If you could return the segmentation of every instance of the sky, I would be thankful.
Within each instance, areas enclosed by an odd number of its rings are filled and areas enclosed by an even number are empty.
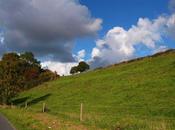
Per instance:
[[[172,48],[175,48],[175,0],[0,0],[0,56],[4,53],[14,51],[19,53],[27,51],[32,51],[41,62],[43,67],[47,67],[61,75],[68,75],[71,67],[76,65],[81,61],[86,61],[92,69],[97,67],[101,67],[138,57],[149,55]]]

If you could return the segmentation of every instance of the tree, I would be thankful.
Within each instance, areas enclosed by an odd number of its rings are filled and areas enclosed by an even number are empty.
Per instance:
[[[80,62],[78,66],[76,67],[78,67],[78,71],[81,72],[83,72],[89,70],[90,67],[89,66],[86,62],[82,61],[83,62]]]
[[[43,70],[43,71],[39,76],[39,81],[42,82],[40,83],[45,82],[57,79],[58,77],[59,79],[59,75],[55,72],[49,71],[51,70],[45,69],[47,70]]]
[[[15,53],[7,53],[9,54],[5,54],[2,58],[2,61],[0,61],[0,103],[7,104],[9,103],[11,98],[15,96],[21,89],[23,86],[24,81],[21,70],[21,63],[19,59],[19,56]]]
[[[79,67],[75,66],[71,68],[70,73],[70,74],[74,74],[78,72],[78,68]]]
[[[3,55],[2,60],[3,61],[11,62],[12,61],[18,61],[19,59],[19,55],[17,53],[11,52],[13,53],[8,53]]]
[[[11,98],[12,98],[18,94],[18,93],[27,89],[29,89],[42,83],[47,81],[56,79],[58,76],[57,74],[49,70],[45,70],[41,68],[40,62],[36,59],[35,59],[34,55],[30,52],[26,52],[20,55],[16,53],[8,53],[3,55],[2,60],[0,60],[0,104],[6,104],[10,103]]]
[[[23,66],[21,66],[22,71],[23,69],[23,74],[25,81],[24,89],[28,89],[33,87],[39,84],[40,83],[39,80],[39,76],[41,72],[42,69],[41,68],[40,62],[36,59],[35,58],[32,52],[25,52],[21,54],[20,55],[20,59],[22,63],[23,61]]]
[[[40,62],[36,59],[35,58],[32,52],[24,52],[26,53],[22,53],[20,56],[21,59],[26,61],[27,62],[31,65],[35,65],[39,67],[40,67]]]
[[[89,70],[90,68],[90,66],[85,62],[83,61],[79,63],[78,66],[75,66],[71,68],[70,73],[70,74],[74,74],[79,72],[83,72]]]

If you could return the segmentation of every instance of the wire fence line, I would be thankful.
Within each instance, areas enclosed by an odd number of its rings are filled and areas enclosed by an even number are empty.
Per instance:
[[[120,105],[116,106],[110,105],[100,105],[96,104],[95,106],[91,104],[80,103],[80,104],[56,104],[52,104],[49,102],[45,102],[43,101],[36,104],[29,104],[26,102],[22,104],[15,106],[11,105],[11,107],[16,107],[20,109],[25,112],[30,112],[33,114],[42,114],[43,112],[43,117],[44,116],[48,114],[57,118],[69,121],[81,122],[80,123],[99,127],[100,128],[105,128],[113,130],[118,126],[120,126],[127,129],[138,130],[138,128],[143,128],[143,130],[174,130],[175,128],[175,107],[169,105],[168,107],[164,106],[150,106],[146,105],[144,106]],[[164,128],[165,126],[165,129],[161,129]],[[115,128],[113,129],[110,128]]]
[[[121,105],[117,106],[107,105],[95,105],[97,106],[89,105],[90,104],[85,105],[82,103],[78,105],[79,104],[70,104],[72,105],[64,104],[54,105],[50,106],[47,103],[43,102],[44,103],[40,103],[37,107],[32,105],[29,105],[28,107],[27,103],[22,107],[20,105],[20,108],[22,108],[28,109],[32,111],[42,112],[46,112],[56,114],[60,114],[68,116],[73,116],[77,118],[80,118],[80,120],[84,120],[82,118],[86,119],[90,118],[99,117],[118,118],[122,117],[123,116],[129,116],[135,118],[147,119],[164,120],[175,120],[175,114],[174,115],[172,110],[172,114],[168,114],[170,113],[169,108],[171,107],[157,106],[127,106]],[[143,110],[145,111],[138,111],[140,110],[144,109]],[[175,107],[171,106],[173,108],[175,108]],[[175,109],[174,112],[175,113]]]
[[[80,123],[99,127],[100,128],[104,128],[102,127],[112,130],[117,130],[115,129],[117,126],[121,126],[122,128],[126,128],[134,130],[138,130],[138,128],[145,128],[144,130],[148,129],[153,130],[174,130],[175,126],[175,118],[172,114],[172,118],[171,116],[162,115],[158,116],[152,115],[148,113],[144,110],[139,115],[137,112],[138,109],[147,109],[143,106],[125,106],[99,105],[95,106],[88,104],[70,104],[72,105],[64,104],[50,104],[45,102],[41,102],[34,105],[29,105],[25,102],[21,107],[20,105],[16,106],[10,106],[12,107],[16,107],[20,109],[25,112],[30,112],[36,114],[42,114],[42,112],[44,117],[47,114],[53,115],[55,117],[56,115],[56,118],[65,120],[70,121],[80,122]],[[167,114],[169,111],[169,107],[161,107],[155,106],[151,107],[150,105],[150,108],[154,109],[156,108],[163,109],[167,110]],[[124,109],[131,109],[136,108],[134,112],[134,114],[132,110],[128,112]],[[122,111],[123,111],[123,113],[119,113],[121,112],[113,109],[117,108]],[[107,111],[100,111],[99,108],[103,108]],[[163,127],[164,126],[167,128],[163,129],[162,129]],[[156,129],[151,129],[149,128],[152,127]]]
[[[174,106],[168,106],[169,107],[165,106],[151,106],[147,105],[143,106],[139,106],[129,105],[131,106],[127,105],[117,105],[119,106],[113,105],[96,105],[88,104],[90,105],[86,104],[83,103],[83,106],[89,108],[162,108],[169,109],[171,107],[171,108],[175,108],[175,104]],[[81,103],[79,104],[58,104],[54,106],[56,107],[61,107],[63,108],[66,107],[64,108],[69,107],[80,107]],[[28,102],[26,102],[24,103],[16,106],[23,107],[25,107],[23,106],[27,103],[28,105]],[[32,106],[34,105],[30,105],[28,106]],[[43,103],[45,103],[44,101]],[[42,104],[41,102],[40,104]],[[53,106],[55,105],[51,105]]]

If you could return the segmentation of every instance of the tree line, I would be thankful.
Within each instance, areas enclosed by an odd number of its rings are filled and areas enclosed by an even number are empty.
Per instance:
[[[24,53],[19,54],[15,53],[7,53],[3,55],[0,61],[0,104],[8,104],[10,103],[12,98],[18,94],[20,92],[29,89],[38,85],[44,82],[48,81],[53,80],[59,77],[56,72],[53,72],[47,69],[43,69],[41,66],[39,61],[34,57],[33,53],[29,52],[26,52]]]

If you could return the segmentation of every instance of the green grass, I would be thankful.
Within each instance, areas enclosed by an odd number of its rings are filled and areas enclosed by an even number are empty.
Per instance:
[[[23,106],[26,99],[30,103],[29,108],[25,111],[28,112],[37,113],[41,111],[43,102],[47,103],[48,113],[51,116],[55,116],[64,121],[68,121],[88,127],[92,127],[98,129],[114,129],[119,126],[125,130],[175,130],[175,51],[171,51],[154,57],[148,57],[137,61],[115,65],[105,68],[81,74],[62,78],[55,81],[49,82],[27,91],[20,94],[16,99],[21,99],[22,103],[18,102],[18,106]],[[79,115],[80,103],[83,103],[84,121],[79,123]],[[15,113],[12,117],[8,112],[4,112],[10,119],[15,118]]]
[[[39,130],[39,128],[42,129],[45,127],[38,121],[34,119],[33,120],[32,114],[29,113],[21,109],[9,109],[5,108],[7,109],[0,109],[0,112],[4,114],[6,117],[10,118],[11,123],[17,128],[20,130],[29,130],[33,129],[34,130],[36,126],[36,130],[38,129]]]

